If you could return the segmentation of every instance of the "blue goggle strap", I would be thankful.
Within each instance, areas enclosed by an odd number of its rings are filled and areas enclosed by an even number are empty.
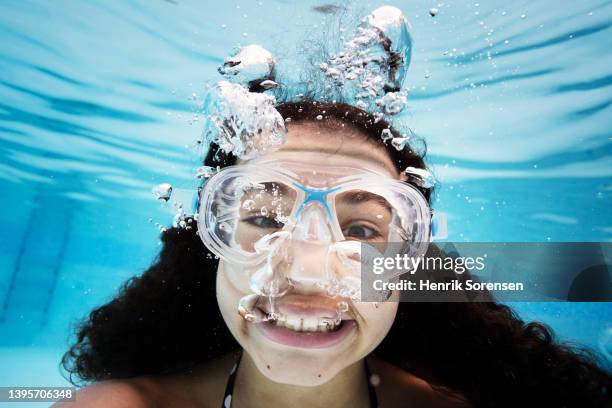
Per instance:
[[[431,240],[437,240],[444,239],[448,238],[448,232],[447,217],[446,213],[442,212],[433,211],[431,221]]]

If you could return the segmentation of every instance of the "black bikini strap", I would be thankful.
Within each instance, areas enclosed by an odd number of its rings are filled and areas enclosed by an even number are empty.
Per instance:
[[[240,362],[242,355],[242,351],[238,357],[230,372],[227,382],[223,400],[222,403],[222,408],[230,408],[231,406],[232,395],[238,366]]]
[[[379,406],[377,395],[375,387],[373,383],[373,377],[370,370],[366,359],[364,359],[364,363],[366,374],[366,378],[368,389],[370,404],[370,408],[378,408]]]

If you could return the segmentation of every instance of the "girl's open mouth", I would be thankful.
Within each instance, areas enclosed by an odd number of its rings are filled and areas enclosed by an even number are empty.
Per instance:
[[[308,310],[288,306],[281,309],[276,318],[261,322],[255,325],[267,339],[287,346],[305,348],[326,348],[338,344],[357,329],[356,321],[348,317],[340,319],[324,317],[331,314],[324,311],[314,309]],[[257,308],[259,313],[266,314],[262,309]]]
[[[342,320],[334,329],[330,330],[325,329],[320,331],[318,330],[311,331],[299,330],[295,330],[270,321],[262,322],[255,325],[263,334],[266,338],[277,343],[293,347],[310,348],[326,348],[337,344],[351,334],[356,328],[356,324],[354,320]]]

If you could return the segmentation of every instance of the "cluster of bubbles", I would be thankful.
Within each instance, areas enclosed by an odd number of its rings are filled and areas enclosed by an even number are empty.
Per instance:
[[[164,233],[167,229],[161,224],[159,222],[155,222],[154,225],[158,230],[160,233]],[[150,217],[149,222],[153,222],[153,219],[151,218]]]
[[[197,220],[197,214],[192,214],[185,211],[183,202],[176,200],[171,201],[173,195],[174,189],[172,185],[168,183],[161,183],[151,189],[151,191],[155,199],[166,205],[172,204],[172,212],[174,213],[172,226],[176,228],[183,228],[188,230],[193,228],[193,222]],[[209,178],[219,171],[219,167],[204,166],[197,167],[195,174],[195,178],[200,179],[205,179]],[[156,221],[154,225],[162,233],[166,231],[166,228]],[[153,222],[151,218],[149,221]]]
[[[279,86],[275,81],[275,61],[271,53],[259,45],[252,44],[241,48],[233,55],[226,58],[224,64],[217,70],[225,79],[217,83],[213,90],[212,106],[208,107],[210,111],[209,119],[212,126],[205,133],[206,143],[216,143],[221,150],[242,159],[251,159],[278,149],[286,140],[286,130],[283,118],[275,108],[277,98],[265,92]]]
[[[408,145],[410,141],[410,136],[404,134],[397,136],[394,135],[391,130],[387,128],[388,129],[383,129],[380,136],[383,142],[389,142],[396,150],[400,151],[404,149],[404,147]]]
[[[375,10],[362,20],[351,39],[345,42],[341,50],[331,56],[327,62],[322,62],[319,67],[335,87],[339,88],[347,101],[364,110],[370,111],[378,121],[386,116],[398,115],[406,106],[408,94],[402,87],[411,58],[412,42],[408,21],[399,8],[384,6]]]
[[[190,229],[193,227],[190,225],[193,221],[193,218],[188,214],[185,211],[182,203],[178,202],[173,202],[173,206],[175,210],[175,214],[173,220],[173,227],[178,228]]]
[[[172,226],[176,228],[193,229],[192,223],[197,220],[197,214],[192,214],[185,211],[183,203],[177,199],[173,199],[173,193],[175,190],[170,183],[162,183],[152,188],[152,195],[165,206],[171,205],[172,211],[174,214]],[[153,223],[157,229],[162,233],[166,231],[166,228],[158,222]],[[149,219],[149,222],[153,222],[153,219]]]
[[[320,282],[316,285],[321,289],[324,290],[327,295],[331,297],[338,297],[343,298],[350,299],[356,302],[360,301],[361,295],[360,288],[355,285],[348,284],[347,282],[334,278],[324,281]]]
[[[216,131],[211,134],[212,138],[208,140],[217,144],[221,150],[243,159],[251,159],[259,155],[268,153],[279,148],[286,139],[286,131],[283,118],[275,108],[276,100],[274,96],[262,93],[251,92],[244,86],[226,81],[220,81],[216,86],[217,97],[214,110],[210,117],[211,122],[216,127]]]
[[[294,285],[299,284],[300,277],[296,279],[293,273],[293,268],[299,267],[294,264],[293,253],[295,249],[292,244],[293,234],[286,230],[282,230],[263,236],[254,245],[255,251],[266,256],[257,266],[253,267],[249,280],[249,286],[251,293],[242,298],[239,304],[240,314],[246,319],[253,322],[259,322],[273,320],[280,318],[276,312],[276,301],[289,292]],[[342,315],[349,310],[349,302],[357,302],[361,300],[360,271],[361,252],[359,243],[352,241],[335,243],[326,252],[324,265],[326,278],[313,283],[324,293],[331,298],[338,299],[335,317],[330,319],[328,323],[333,326],[339,324],[342,319]],[[268,312],[264,314],[259,313],[255,306],[256,301],[267,301]],[[336,276],[333,270],[339,263],[343,268],[342,276]]]
[[[172,195],[173,188],[171,184],[167,183],[160,183],[159,185],[152,187],[151,191],[155,199],[163,203],[167,203],[170,199]],[[154,225],[160,233],[165,233],[166,229],[163,225],[158,222],[155,222]],[[148,222],[153,223],[153,219],[149,218]]]

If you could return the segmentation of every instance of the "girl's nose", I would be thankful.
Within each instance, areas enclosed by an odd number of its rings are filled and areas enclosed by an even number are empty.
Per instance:
[[[299,241],[293,241],[291,246],[292,258],[292,262],[287,275],[288,280],[296,292],[312,295],[313,294],[321,294],[325,292],[325,288],[330,279],[330,275],[326,264],[329,250],[329,244],[324,242],[309,240],[303,240]]]
[[[328,244],[332,242],[332,232],[328,213],[320,203],[314,202],[308,204],[301,212],[293,231],[293,241],[300,241],[324,243]]]

